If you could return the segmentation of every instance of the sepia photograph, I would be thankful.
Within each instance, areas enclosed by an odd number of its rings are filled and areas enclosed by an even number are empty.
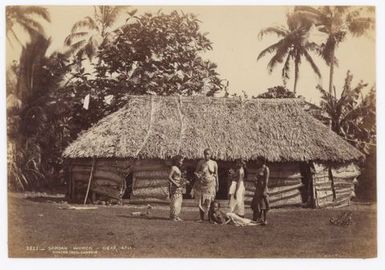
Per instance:
[[[6,143],[7,180],[3,180],[7,196],[7,237],[7,258],[219,258],[223,259],[246,258],[340,258],[371,259],[378,258],[377,179],[376,68],[376,5],[370,5],[235,5],[164,5],[116,4],[112,2],[101,5],[5,5],[4,10]]]

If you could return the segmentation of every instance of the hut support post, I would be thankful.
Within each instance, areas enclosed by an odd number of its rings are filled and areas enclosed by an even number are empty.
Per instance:
[[[92,180],[95,168],[96,158],[94,157],[92,161],[92,166],[89,179],[88,182],[88,184],[86,194],[84,199],[84,203],[82,204],[86,204],[88,197],[89,192]]]
[[[330,165],[328,167],[329,173],[329,177],[331,181],[332,192],[333,194],[333,201],[337,200],[336,199],[336,193],[334,180],[332,172],[332,169]]]

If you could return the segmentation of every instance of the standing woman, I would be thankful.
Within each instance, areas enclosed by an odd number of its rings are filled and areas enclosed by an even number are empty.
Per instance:
[[[183,221],[179,216],[179,215],[181,211],[183,196],[183,183],[182,178],[181,167],[183,163],[183,157],[179,155],[173,158],[173,164],[170,170],[170,171],[168,179],[170,182],[170,201],[171,199],[170,208],[170,219],[174,221]]]
[[[211,159],[211,149],[204,149],[204,159],[198,162],[196,169],[194,173],[196,178],[193,189],[194,198],[197,199],[200,216],[199,222],[203,222],[206,214],[207,214],[210,207],[211,202],[214,201],[217,192],[219,188],[218,171],[218,166],[216,162]]]
[[[257,165],[258,169],[254,180],[255,188],[255,192],[251,203],[251,207],[253,210],[253,221],[260,221],[262,225],[267,225],[267,213],[270,208],[269,203],[268,190],[268,186],[269,176],[270,172],[268,166],[266,165],[266,161],[264,157],[257,157]]]
[[[230,213],[234,213],[243,218],[245,210],[244,207],[245,185],[244,187],[245,169],[245,162],[241,159],[237,161],[236,166],[236,170],[233,176],[231,184],[229,190],[229,203]]]

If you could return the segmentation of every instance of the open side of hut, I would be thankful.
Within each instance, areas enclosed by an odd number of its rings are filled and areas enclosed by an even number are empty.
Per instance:
[[[256,171],[254,160],[259,156],[263,156],[269,161],[270,173],[269,189],[272,208],[293,205],[306,205],[314,207],[338,206],[348,204],[354,191],[354,181],[360,173],[355,163],[364,157],[360,152],[302,109],[301,99],[261,99],[243,100],[236,98],[219,98],[196,96],[190,97],[130,96],[126,105],[121,109],[104,118],[88,130],[84,132],[64,151],[63,155],[68,162],[69,193],[74,201],[82,201],[86,196],[90,201],[105,197],[120,200],[125,193],[129,194],[131,202],[168,202],[168,173],[171,157],[179,154],[185,157],[185,175],[190,181],[196,164],[202,156],[204,148],[211,148],[214,161],[218,161],[220,189],[216,197],[225,199],[228,191],[227,173],[230,168],[235,166],[235,159],[242,158],[247,160],[246,203],[250,202],[254,189],[253,181]],[[187,186],[187,194],[192,186]]]

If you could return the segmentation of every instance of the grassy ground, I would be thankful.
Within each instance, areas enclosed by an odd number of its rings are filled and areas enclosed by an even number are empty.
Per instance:
[[[150,217],[134,217],[131,213],[144,210],[144,208],[129,206],[100,206],[96,209],[80,210],[65,209],[68,205],[51,201],[25,198],[22,194],[11,194],[9,196],[9,257],[157,257],[246,258],[275,257],[355,257],[365,258],[376,256],[376,211],[374,205],[355,205],[340,209],[273,209],[269,214],[269,222],[268,226],[238,227],[230,225],[214,225],[207,223],[197,223],[198,214],[196,209],[185,209],[181,216],[185,222],[173,222],[168,220],[168,207],[158,207],[153,209]],[[353,211],[353,224],[345,227],[330,225],[328,218],[339,215],[346,211]],[[247,211],[247,216],[250,217],[251,213]]]

